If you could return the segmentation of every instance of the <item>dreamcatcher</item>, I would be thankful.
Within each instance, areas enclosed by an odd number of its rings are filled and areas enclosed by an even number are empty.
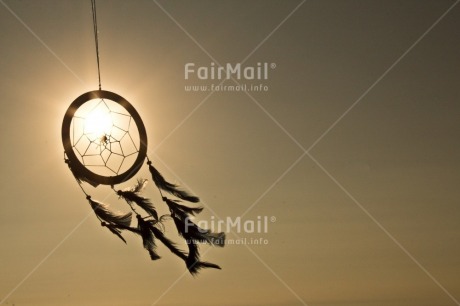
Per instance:
[[[203,243],[224,247],[225,233],[214,233],[198,226],[189,218],[203,211],[202,206],[196,206],[200,199],[176,185],[168,182],[147,157],[147,134],[140,115],[126,99],[112,92],[101,89],[96,11],[95,0],[91,0],[99,82],[99,89],[82,94],[72,102],[65,114],[62,127],[62,138],[64,149],[64,159],[102,225],[119,238],[126,243],[122,233],[127,231],[140,235],[143,246],[148,252],[153,261],[160,258],[156,248],[157,239],[172,252],[184,261],[190,273],[195,274],[202,268],[212,268],[221,269],[218,265],[200,260],[198,244]],[[162,199],[169,209],[170,214],[159,216],[155,207],[151,201],[141,194],[147,183],[147,179],[140,179],[131,187],[118,190],[117,185],[132,179],[146,161],[153,181],[160,193]],[[120,199],[127,203],[131,211],[127,213],[114,212],[105,204],[91,197],[84,187],[84,182],[95,188],[100,185],[109,185]],[[163,223],[172,220],[180,237],[184,238],[189,251],[184,251],[174,242],[165,236]],[[132,226],[133,214],[136,218],[137,226]],[[194,203],[189,205],[184,202]]]

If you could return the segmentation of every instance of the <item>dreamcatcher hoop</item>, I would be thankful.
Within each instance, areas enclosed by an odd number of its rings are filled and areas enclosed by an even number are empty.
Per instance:
[[[77,173],[79,177],[81,177],[94,186],[101,184],[106,185],[115,185],[126,181],[133,177],[138,172],[146,158],[147,150],[147,136],[144,124],[140,116],[136,110],[126,99],[115,93],[104,90],[94,90],[83,94],[74,100],[66,111],[62,125],[62,140],[65,153],[73,171]],[[107,99],[116,103],[125,109],[135,122],[138,131],[140,140],[138,156],[131,167],[122,173],[112,176],[106,176],[95,173],[91,171],[81,163],[74,151],[71,139],[71,125],[75,114],[80,107],[87,102],[96,99]]]

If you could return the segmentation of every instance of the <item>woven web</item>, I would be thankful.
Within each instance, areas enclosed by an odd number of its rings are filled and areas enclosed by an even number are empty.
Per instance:
[[[89,170],[97,174],[105,176],[114,176],[123,173],[130,168],[136,159],[139,152],[140,140],[137,127],[131,115],[120,105],[113,101],[105,99],[96,99],[85,102],[75,113],[71,125],[71,140],[72,148],[82,164]]]

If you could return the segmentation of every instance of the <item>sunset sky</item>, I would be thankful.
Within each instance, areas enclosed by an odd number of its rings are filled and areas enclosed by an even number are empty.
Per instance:
[[[102,88],[123,96],[137,109],[146,127],[149,142],[147,155],[168,180],[179,183],[200,197],[205,210],[195,219],[204,223],[240,219],[249,223],[267,219],[267,233],[249,233],[232,228],[227,234],[228,244],[225,248],[201,247],[203,259],[220,265],[222,270],[204,270],[195,278],[188,273],[183,262],[159,245],[160,260],[152,262],[138,237],[126,233],[127,246],[101,226],[64,161],[61,134],[62,119],[70,103],[81,94],[99,88],[90,0],[0,0],[0,180],[0,305],[151,305],[242,306],[257,305],[397,306],[460,305],[460,5],[458,0],[368,1],[299,1],[231,1],[97,0],[97,10]],[[224,65],[264,68],[268,78],[231,80],[200,79],[195,72],[185,79],[185,66],[192,62],[194,69],[209,69]],[[108,186],[83,185],[93,197],[125,212],[129,209]],[[151,181],[145,192],[162,214],[168,211]],[[134,178],[116,188],[130,187],[139,178],[151,178],[145,165]],[[229,85],[263,88],[258,91],[229,91]],[[168,220],[165,225],[167,236],[176,237],[175,227]],[[221,91],[188,90],[194,86],[208,89],[224,83]]]

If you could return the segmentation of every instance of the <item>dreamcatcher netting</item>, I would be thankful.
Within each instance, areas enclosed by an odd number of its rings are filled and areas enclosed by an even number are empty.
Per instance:
[[[90,205],[103,226],[126,243],[122,233],[128,231],[140,236],[144,247],[148,252],[152,260],[160,259],[156,246],[157,239],[172,252],[184,261],[190,273],[195,274],[202,268],[212,268],[221,269],[218,265],[200,260],[199,244],[203,243],[223,247],[225,240],[225,233],[214,233],[209,230],[200,228],[189,218],[203,211],[203,207],[197,205],[199,198],[185,191],[175,184],[168,182],[147,157],[147,134],[141,118],[133,106],[121,96],[109,91],[101,90],[96,12],[94,0],[92,0],[93,19],[99,80],[99,90],[88,92],[81,95],[71,103],[64,117],[62,128],[62,138],[65,154],[64,160],[73,174]],[[118,189],[118,185],[132,179],[142,166],[145,161],[148,166],[153,181],[160,193],[162,199],[169,209],[170,214],[159,216],[152,202],[141,194],[147,183],[147,179],[138,179],[134,185],[128,188]],[[109,206],[93,198],[85,189],[85,183],[95,188],[101,185],[109,185],[120,199],[127,203],[130,211],[126,213],[112,211]],[[179,236],[185,240],[188,251],[182,250],[176,243],[165,236],[163,223],[171,221],[175,224]],[[134,214],[136,218],[137,226],[131,225]]]

